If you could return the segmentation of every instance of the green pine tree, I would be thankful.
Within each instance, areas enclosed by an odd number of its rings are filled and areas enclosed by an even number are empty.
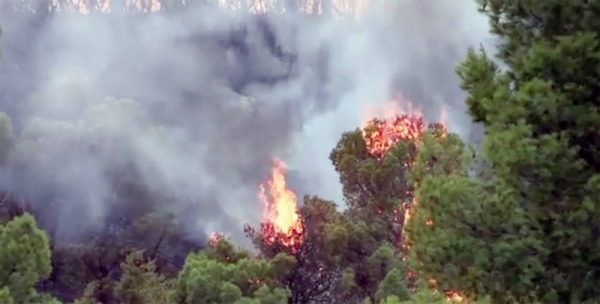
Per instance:
[[[54,304],[59,302],[49,296],[37,293],[35,289],[36,284],[49,275],[51,271],[51,256],[47,234],[38,228],[35,219],[30,214],[28,214],[18,217],[5,224],[0,224],[0,300],[10,303],[21,304],[27,303]]]
[[[469,51],[466,61],[457,68],[464,88],[469,94],[467,104],[474,120],[483,123],[487,133],[483,149],[484,162],[489,165],[484,178],[472,178],[458,160],[444,156],[447,152],[468,155],[459,143],[440,145],[425,144],[419,165],[422,169],[417,175],[419,204],[409,228],[409,239],[413,240],[411,260],[420,275],[435,278],[440,288],[459,289],[472,298],[488,293],[494,303],[533,302],[538,300],[544,303],[577,303],[600,300],[600,167],[600,1],[573,0],[517,1],[481,0],[483,10],[490,18],[493,31],[499,38],[497,59],[484,52]],[[429,219],[434,225],[423,225]],[[454,170],[439,170],[445,166]]]

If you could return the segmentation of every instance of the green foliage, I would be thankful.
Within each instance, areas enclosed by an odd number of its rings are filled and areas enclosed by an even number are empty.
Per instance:
[[[411,251],[409,259],[419,275],[426,278],[435,278],[440,288],[460,290],[472,299],[488,294],[495,303],[520,302],[569,303],[600,299],[600,255],[600,207],[599,185],[600,177],[600,48],[598,41],[598,20],[600,16],[600,4],[596,1],[490,1],[481,1],[490,17],[494,32],[503,38],[499,46],[498,58],[509,69],[501,70],[484,51],[478,53],[471,51],[458,69],[463,88],[469,93],[467,104],[475,121],[483,122],[487,134],[483,148],[483,157],[489,165],[486,179],[469,176],[469,165],[463,161],[470,153],[459,143],[423,144],[414,174],[419,186],[417,192],[418,204],[407,230]],[[434,225],[423,225],[430,220]]]
[[[232,247],[227,240],[220,239],[214,249],[209,249],[206,253],[192,254],[187,258],[183,269],[176,280],[173,301],[177,303],[255,303],[287,303],[288,292],[278,286],[277,282],[288,274],[289,269],[295,265],[296,261],[291,257],[281,254],[274,257],[273,261],[253,259],[246,253],[230,250]]]
[[[171,289],[171,287],[164,276],[156,272],[156,266],[153,261],[146,261],[141,251],[134,251],[128,255],[125,261],[121,265],[122,274],[121,278],[115,287],[115,293],[122,303],[135,304],[157,304],[168,303],[168,299]]]
[[[345,301],[358,301],[366,298],[375,299],[378,285],[393,267],[405,272],[398,261],[402,258],[397,248],[401,247],[403,212],[403,204],[412,201],[412,185],[410,181],[410,168],[406,164],[412,163],[416,154],[417,142],[413,140],[400,142],[382,158],[377,158],[369,154],[361,130],[357,129],[353,132],[345,133],[331,153],[330,157],[340,176],[345,200],[348,208],[338,221],[330,224],[326,231],[330,244],[335,244],[332,253],[338,257],[340,268],[344,269],[339,289],[346,294]]]
[[[330,157],[336,170],[339,174],[343,189],[344,198],[353,216],[371,220],[371,224],[385,228],[393,221],[393,210],[397,210],[406,199],[411,199],[406,195],[411,186],[408,179],[409,169],[405,164],[413,162],[416,150],[416,141],[402,141],[386,154],[386,158],[380,159],[376,158],[369,154],[361,130],[358,129],[352,132],[345,133],[331,153]],[[396,240],[390,237],[390,243]]]
[[[399,301],[394,303],[417,304],[443,304],[448,303],[448,301],[443,294],[437,291],[425,287],[421,287],[409,300],[403,300],[394,296],[390,298]],[[387,301],[391,301],[389,297]],[[391,304],[391,303],[384,302],[384,303]]]
[[[119,254],[120,249],[119,247],[101,244],[96,240],[91,240],[90,243],[77,246],[65,246],[54,248],[53,255],[52,266],[53,270],[50,277],[41,284],[42,287],[50,292],[58,290],[62,293],[73,295],[73,298],[80,296],[90,282],[95,282],[101,285],[98,289],[105,289],[100,287],[107,284],[112,285],[107,282],[102,280],[106,273],[113,271],[118,268],[120,260],[125,258],[125,254]],[[112,294],[112,290],[107,293]]]
[[[157,272],[155,264],[153,260],[148,260],[141,251],[136,250],[128,254],[120,266],[122,273],[118,281],[116,282],[100,279],[93,281],[87,285],[81,298],[77,299],[73,304],[100,304],[98,297],[105,300],[101,303],[106,303],[149,304],[165,304],[169,303],[169,297],[172,291],[171,283],[164,275]]]
[[[427,289],[423,289],[416,293],[409,299],[403,299],[395,295],[392,295],[386,298],[378,304],[447,304],[448,302],[444,296],[444,295],[438,292]]]
[[[37,228],[35,220],[31,215],[27,214],[0,226],[0,287],[6,287],[14,299],[15,303],[23,303],[28,301],[36,295],[34,287],[36,283],[48,276],[51,270],[50,259],[50,253],[48,239],[45,233]]]
[[[395,297],[396,299],[404,301],[410,299],[410,294],[408,290],[404,281],[403,274],[397,269],[391,269],[387,274],[381,282],[378,287],[375,297],[378,302],[391,297]]]
[[[271,259],[271,263],[278,263],[278,257],[286,257],[285,262],[288,266],[283,268],[289,270],[285,276],[279,276],[278,283],[290,290],[290,302],[295,303],[331,303],[339,300],[337,293],[332,292],[338,285],[340,278],[340,249],[345,239],[336,237],[336,233],[345,233],[339,225],[342,217],[337,210],[337,206],[334,202],[325,200],[314,196],[304,196],[304,203],[300,209],[300,213],[304,229],[301,235],[297,235],[302,239],[302,245],[293,250],[277,241],[273,243],[264,242],[262,235],[263,231],[257,232],[248,227],[247,232],[263,257]],[[289,255],[294,256],[293,260],[289,259]]]
[[[301,209],[301,214],[304,226],[304,242],[300,251],[294,255],[298,262],[294,268],[282,283],[292,292],[291,301],[295,303],[329,303],[337,301],[336,294],[331,292],[335,287],[339,279],[339,270],[340,256],[335,254],[339,244],[331,236],[330,232],[335,231],[336,224],[340,221],[340,215],[334,202],[307,196]]]
[[[98,287],[98,283],[96,282],[92,282],[87,285],[81,298],[75,300],[73,304],[102,304],[96,300],[95,297],[95,291],[96,291]]]
[[[399,251],[403,244],[404,207],[413,201],[413,164],[417,158],[420,142],[418,138],[400,140],[383,156],[369,154],[362,131],[358,129],[351,132],[345,133],[331,153],[330,158],[339,174],[343,189],[344,198],[348,208],[338,222],[332,223],[326,231],[331,243],[336,245],[333,253],[337,255],[343,272],[340,289],[347,293],[346,301],[356,301],[364,299],[376,300],[376,294],[380,283],[392,269],[397,269],[390,274],[402,273],[401,277],[406,277],[406,270],[401,260],[403,254]],[[425,129],[433,135],[440,137],[445,133],[436,125],[431,125]],[[403,279],[398,291],[402,298],[407,295],[405,287],[412,283]],[[457,152],[449,158],[460,158],[462,163],[468,160]],[[364,131],[368,135],[375,130],[368,126]],[[429,144],[435,144],[435,139],[426,139]],[[451,166],[442,170],[453,170]],[[456,141],[457,137],[453,135],[452,140]]]
[[[32,303],[41,304],[61,304],[63,303],[52,296],[51,296],[47,294],[38,294],[32,301]]]
[[[14,304],[14,301],[10,293],[10,290],[6,287],[2,288],[4,289],[0,289],[0,303],[7,304]]]
[[[34,302],[46,304],[59,303],[54,299],[46,295],[38,294],[35,289],[35,285],[50,274],[51,268],[49,243],[46,234],[38,228],[35,219],[29,213],[12,220],[5,224],[0,224],[0,289],[0,299],[4,298],[17,304]]]
[[[123,262],[131,251],[143,251],[146,258],[153,260],[154,268],[163,275],[173,277],[179,270],[177,263],[179,258],[183,264],[183,258],[179,252],[180,248],[191,250],[181,239],[182,235],[181,228],[175,225],[172,216],[159,212],[152,212],[146,209],[147,213],[136,220],[116,237],[109,238],[100,236],[89,239],[87,242],[73,246],[65,246],[55,247],[53,251],[53,269],[52,276],[47,280],[43,282],[43,288],[50,291],[57,290],[80,297],[87,284],[93,281],[98,281],[99,285],[96,294],[103,294],[112,299],[117,298],[113,289],[118,282],[114,279],[116,273],[122,272]]]
[[[410,297],[412,298],[404,300],[395,295],[387,297],[384,301],[379,302],[379,304],[439,304],[458,303],[461,301],[457,300],[449,300],[441,293],[437,291],[427,288],[421,288]],[[472,304],[490,304],[492,303],[488,298],[484,298],[486,299],[470,302]]]

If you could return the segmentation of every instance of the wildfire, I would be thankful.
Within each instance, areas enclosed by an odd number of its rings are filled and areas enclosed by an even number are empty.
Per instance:
[[[222,235],[216,232],[212,232],[209,237],[208,242],[209,247],[215,247],[222,238]]]
[[[372,109],[367,109],[367,115],[361,125],[364,139],[367,149],[372,156],[378,159],[383,159],[391,149],[401,142],[420,140],[425,130],[425,125],[420,111],[413,111],[408,101],[409,111],[405,112],[401,111],[398,104],[406,101],[401,95],[399,100],[395,100],[385,105],[384,108],[383,118],[378,118]],[[403,227],[407,224],[411,217],[411,212],[417,205],[417,200],[410,191],[407,196],[410,200],[403,204],[401,211],[394,211],[396,220],[400,220],[396,213],[404,212]],[[448,301],[455,302],[463,302],[464,300],[460,292],[449,290],[444,292]],[[443,130],[445,135],[447,131],[445,124],[445,111],[441,112],[441,123],[432,124],[431,127]],[[434,226],[433,220],[429,219],[424,224],[428,226]],[[404,250],[410,250],[402,241]],[[408,272],[409,277],[414,277],[414,273]],[[414,163],[409,163],[405,166],[410,167]],[[402,235],[404,239],[405,234],[403,230]]]
[[[265,221],[261,225],[261,231],[264,242],[268,245],[278,242],[293,252],[297,252],[303,241],[304,226],[297,209],[297,198],[293,191],[287,188],[285,173],[286,168],[284,162],[278,159],[274,160],[270,179],[266,183],[259,186],[259,198],[265,209]]]
[[[418,140],[422,135],[424,128],[424,124],[422,116],[419,112],[414,112],[409,109],[408,113],[403,113],[396,104],[392,102],[386,105],[384,109],[384,118],[370,117],[362,123],[363,137],[370,154],[378,158],[384,157],[387,152],[397,144],[402,141],[413,140]]]

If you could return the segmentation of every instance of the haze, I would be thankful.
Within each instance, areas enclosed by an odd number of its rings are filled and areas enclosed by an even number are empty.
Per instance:
[[[464,102],[454,70],[468,48],[489,42],[487,20],[477,12],[474,1],[432,0],[398,0],[382,3],[373,0],[357,21],[355,15],[313,14],[251,14],[214,5],[192,6],[167,13],[130,14],[122,13],[99,14],[57,13],[45,16],[28,12],[0,11],[2,58],[0,65],[0,110],[9,113],[19,139],[6,167],[0,173],[0,188],[20,195],[41,208],[60,198],[44,213],[56,226],[56,236],[66,241],[107,221],[106,214],[118,204],[117,187],[125,180],[134,180],[152,191],[156,203],[188,219],[191,234],[203,235],[216,230],[244,243],[242,224],[259,222],[262,212],[256,196],[257,186],[267,178],[273,156],[281,158],[289,165],[291,186],[300,194],[315,194],[343,205],[340,185],[328,157],[343,132],[357,128],[366,105],[377,108],[399,92],[424,112],[427,121],[437,120],[444,110],[450,130],[470,139],[473,126],[464,111]]]

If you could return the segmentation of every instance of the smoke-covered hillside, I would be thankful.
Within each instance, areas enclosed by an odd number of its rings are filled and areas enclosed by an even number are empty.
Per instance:
[[[343,131],[357,126],[364,106],[384,103],[394,94],[400,92],[424,110],[427,119],[438,119],[443,108],[453,129],[468,137],[470,122],[463,116],[462,98],[453,69],[468,47],[480,42],[487,27],[472,5],[457,5],[448,1],[433,5],[426,1],[403,1],[387,5],[385,15],[378,9],[365,9],[361,19],[324,13],[251,14],[211,5],[192,5],[146,13],[131,11],[81,14],[62,6],[39,6],[35,13],[25,8],[36,5],[3,6],[0,19],[3,29],[0,69],[0,109],[10,115],[17,138],[7,166],[3,171],[2,187],[40,209],[52,205],[43,214],[59,239],[103,226],[108,218],[120,217],[112,211],[125,200],[144,200],[168,209],[180,210],[177,202],[195,205],[197,223],[185,223],[194,235],[215,230],[240,236],[242,222],[256,222],[261,216],[256,197],[257,185],[266,179],[272,157],[282,157],[297,170],[301,184],[295,186],[340,201],[340,187],[327,155]]]

